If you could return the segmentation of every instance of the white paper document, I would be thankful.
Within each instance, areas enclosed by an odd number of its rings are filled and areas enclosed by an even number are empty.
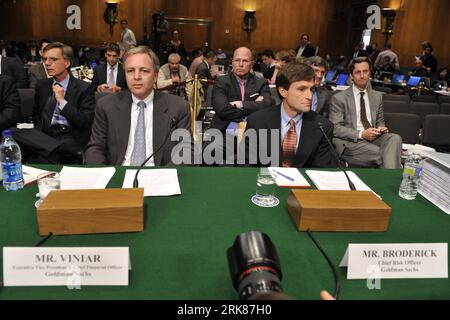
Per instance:
[[[22,168],[24,180],[24,184],[27,185],[36,181],[39,175],[43,174],[44,173],[49,173],[49,171],[39,169],[23,165]]]
[[[144,188],[144,197],[153,196],[165,196],[180,195],[181,191],[178,178],[177,171],[176,169],[145,169],[140,171],[139,176],[138,174],[139,187]],[[125,176],[123,184],[123,188],[132,188],[135,175],[138,170],[127,170]]]
[[[340,171],[336,172],[324,171],[306,170],[307,174],[319,190],[350,190],[349,184],[344,172]],[[351,171],[347,171],[348,176],[355,186],[358,191],[372,191],[355,173]]]
[[[270,167],[269,170],[272,174],[276,176],[276,183],[278,187],[301,188],[308,188],[311,186],[308,182],[299,171],[297,168],[290,168]]]
[[[98,168],[91,168],[69,167],[63,167],[60,173],[61,187],[62,190],[75,190],[98,189],[105,189],[111,179],[116,171],[114,167]]]

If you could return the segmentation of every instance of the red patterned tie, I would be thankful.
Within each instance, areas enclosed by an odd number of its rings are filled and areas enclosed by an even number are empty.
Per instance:
[[[282,152],[283,150],[283,156],[282,167],[292,167],[294,163],[296,153],[297,141],[296,124],[294,120],[290,120],[290,127],[283,141]]]

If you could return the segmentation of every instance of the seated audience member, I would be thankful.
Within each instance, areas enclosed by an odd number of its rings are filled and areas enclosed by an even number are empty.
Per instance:
[[[297,55],[296,58],[298,62],[301,57],[303,57],[307,58],[315,55],[315,49],[311,44],[309,40],[309,35],[305,34],[304,33],[301,37],[299,47],[296,48]]]
[[[337,64],[334,68],[335,71],[336,69],[337,74],[347,74],[348,72],[348,60],[346,56],[340,56],[338,59]]]
[[[192,78],[196,73],[196,71],[198,67],[202,62],[204,58],[203,56],[203,52],[202,50],[197,48],[198,49],[194,49],[192,53],[192,59],[191,63],[189,67],[189,73],[191,76]]]
[[[315,73],[315,84],[313,88],[313,94],[312,101],[311,110],[325,117],[328,117],[329,111],[330,106],[329,106],[332,94],[331,92],[321,85],[324,77],[327,71],[326,62],[324,59],[318,56],[314,56],[306,59],[306,64],[312,67]]]
[[[353,81],[353,85],[348,89],[332,96],[329,119],[334,125],[334,144],[339,155],[345,155],[363,162],[374,164],[387,168],[401,168],[401,159],[402,141],[401,137],[396,134],[391,134],[385,126],[383,110],[383,101],[382,94],[373,90],[370,85],[371,69],[370,61],[367,57],[357,58],[352,60],[349,66],[349,73]]]
[[[422,44],[423,54],[420,58],[420,59],[423,63],[424,68],[426,69],[429,75],[433,75],[437,72],[438,62],[436,58],[433,54],[433,48],[430,42],[425,42],[423,43]]]
[[[258,159],[258,165],[269,166],[323,168],[336,167],[337,165],[330,146],[320,129],[319,123],[331,141],[333,134],[333,125],[330,121],[316,113],[311,111],[312,97],[312,90],[315,85],[315,72],[310,66],[298,63],[291,63],[282,68],[276,83],[278,92],[282,99],[281,105],[263,109],[250,115],[247,124],[247,133],[251,130],[256,130],[259,137],[259,130],[269,130],[266,142],[260,140],[255,144],[250,144],[250,140],[244,137],[246,153],[246,163],[251,164],[252,159]],[[262,163],[260,157],[262,150],[274,161],[278,158],[278,163]],[[271,131],[277,130],[279,134],[279,141],[272,141]],[[274,156],[270,153],[274,148],[273,144],[279,154]],[[265,148],[264,151],[259,148]]]
[[[265,50],[262,54],[262,62],[264,63],[265,67],[265,71],[263,72],[264,78],[270,81],[272,79],[275,69],[276,63],[274,53],[270,50]]]
[[[217,79],[214,84],[212,100],[215,113],[212,123],[212,127],[230,135],[237,136],[237,129],[239,123],[252,113],[264,108],[272,106],[272,101],[270,91],[265,79],[255,77],[251,72],[254,63],[252,51],[244,46],[235,50],[232,62],[232,72]]]
[[[294,49],[289,49],[288,52],[289,63],[296,62],[296,53]]]
[[[140,166],[145,159],[162,147],[146,165],[151,166],[163,166],[171,163],[171,152],[176,143],[169,140],[165,140],[172,130],[180,128],[191,131],[190,110],[188,103],[179,97],[154,90],[154,86],[157,80],[159,65],[159,60],[153,51],[146,47],[140,46],[126,52],[123,59],[124,67],[128,89],[113,95],[109,95],[97,101],[97,107],[90,141],[85,152],[85,163],[93,165],[111,165]]]
[[[400,65],[398,55],[394,52],[392,50],[392,45],[388,43],[387,45],[386,43],[385,49],[380,53],[378,55],[375,62],[374,67],[377,68],[381,65],[381,63],[386,56],[390,58],[390,63],[394,65],[395,66],[395,70],[398,71],[400,70]]]
[[[393,64],[388,56],[384,56],[381,62],[381,64],[379,64],[375,71],[379,75],[383,72],[395,73],[395,65]],[[381,77],[378,77],[379,80],[384,80],[379,78]]]
[[[16,140],[30,152],[30,162],[41,163],[69,164],[80,163],[82,151],[89,139],[92,122],[94,117],[95,103],[93,93],[88,83],[74,78],[69,72],[73,55],[72,48],[62,43],[56,42],[47,45],[44,50],[44,59],[47,72],[52,78],[39,80],[36,85],[35,104],[33,111],[33,119],[34,125],[33,134],[28,136],[25,130],[19,130],[15,134]]]
[[[409,73],[410,76],[425,77],[429,77],[430,75],[427,68],[424,67],[423,62],[421,59],[417,59],[416,57],[415,62],[415,68],[412,69]]]
[[[439,69],[438,73],[437,71],[437,76],[435,80],[438,81],[445,82],[447,85],[448,86],[449,81],[450,83],[450,75],[448,66],[443,68]]]
[[[216,55],[218,60],[226,60],[228,58],[226,53],[220,48],[217,50],[217,54]]]
[[[24,52],[23,59],[24,63],[27,64],[32,64],[32,63],[40,61],[41,57],[39,53],[40,47],[38,47],[38,45],[37,41],[33,40],[30,40],[28,46],[28,48],[26,48],[26,52]]]
[[[11,77],[4,75],[0,75],[0,131],[7,129],[16,125],[20,118],[21,113],[20,110],[21,104],[19,95]]]
[[[50,42],[51,41],[47,40],[44,39],[40,41],[40,47],[39,54],[41,58],[40,62],[30,67],[28,71],[29,84],[29,88],[34,89],[36,88],[36,85],[38,81],[39,80],[48,78],[48,76],[47,72],[45,68],[45,64],[42,57],[43,57],[43,53],[45,48]]]
[[[10,76],[13,80],[13,81],[17,88],[27,88],[28,84],[27,75],[23,65],[15,58],[8,57],[4,57],[0,54],[0,74]]]
[[[119,60],[120,52],[120,47],[116,44],[108,44],[105,51],[106,64],[101,64],[96,67],[94,71],[94,77],[92,83],[94,89],[99,92],[110,92],[115,93],[120,91],[126,88],[125,74],[123,70],[123,67]]]
[[[271,86],[276,84],[276,79],[280,71],[285,65],[289,63],[289,59],[288,52],[286,51],[278,51],[275,55],[275,69],[272,77],[270,81]],[[299,59],[303,61],[307,59],[307,58],[303,56]]]
[[[211,66],[215,65],[217,59],[216,55],[214,51],[210,50],[211,51],[205,52],[203,60],[198,66],[194,74],[198,74],[200,78],[206,79],[209,80],[213,80],[215,76],[211,72]]]
[[[355,46],[353,56],[353,58],[364,57],[368,56],[368,54],[367,52],[364,48],[364,42],[360,42],[359,44]]]
[[[171,53],[168,58],[168,63],[162,66],[159,71],[158,75],[157,84],[157,88],[166,92],[180,96],[187,99],[190,94],[191,85],[187,84],[182,86],[175,86],[177,85],[187,81],[187,80],[191,79],[188,70],[184,65],[180,64],[181,58],[177,53]]]

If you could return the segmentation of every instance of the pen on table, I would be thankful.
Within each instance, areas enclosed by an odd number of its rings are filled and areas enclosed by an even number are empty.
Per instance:
[[[291,181],[295,181],[296,180],[276,170],[274,170],[272,171],[279,175]]]

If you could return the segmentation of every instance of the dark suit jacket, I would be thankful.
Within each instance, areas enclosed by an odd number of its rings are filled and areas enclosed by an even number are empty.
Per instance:
[[[240,109],[230,106],[229,103],[242,100],[241,92],[237,81],[233,72],[229,74],[219,77],[215,81],[213,89],[212,103],[215,113],[211,126],[213,128],[220,130],[224,132],[231,121],[241,122],[242,119],[259,110],[273,106],[270,89],[265,78],[258,78],[251,74],[250,74],[245,87],[245,98],[242,109]],[[255,101],[259,96],[263,96],[263,101],[257,102]]]
[[[16,125],[19,120],[21,115],[20,110],[20,97],[11,77],[4,75],[0,75],[0,131],[11,127]]]
[[[318,87],[320,88],[316,88],[317,96],[318,96],[318,100],[316,112],[317,113],[325,117],[326,118],[328,118],[329,113],[330,109],[330,104],[332,95],[333,94],[324,87]]]
[[[213,78],[210,72],[210,69],[204,60],[203,60],[197,68],[195,73],[199,75],[200,78],[204,78],[208,80],[213,80]]]
[[[43,62],[33,66],[29,68],[28,72],[29,82],[29,88],[34,89],[36,88],[36,83],[37,85],[38,80],[45,79],[47,79],[47,76]]]
[[[97,87],[100,85],[108,83],[107,82],[107,64],[99,64],[94,71],[94,76],[92,82],[92,84],[94,91],[97,91]],[[127,85],[125,75],[122,64],[118,64],[118,70],[116,82],[117,83],[115,84],[123,89],[127,89]]]
[[[315,56],[315,47],[312,46],[308,44],[305,48],[302,53],[302,57],[306,57],[307,58],[314,56]],[[296,52],[297,54],[300,48],[300,47],[299,45],[296,49]]]
[[[94,118],[95,106],[95,99],[89,84],[70,76],[68,87],[64,98],[68,102],[60,114],[65,117],[71,126],[71,132],[74,138],[81,147],[85,146],[89,140],[92,123]],[[48,108],[46,105],[48,99],[53,93],[52,87],[54,78],[38,80],[36,87],[35,100],[35,106],[33,112],[33,120],[35,128],[49,134],[50,132],[51,121],[53,117],[54,108]]]
[[[271,66],[267,67],[263,73],[265,79],[271,80],[275,71],[275,66],[269,67]]]
[[[28,86],[27,75],[23,66],[14,58],[6,57],[7,58],[3,57],[1,59],[1,70],[2,74],[7,75],[13,78],[13,80],[17,88],[27,88]]]
[[[126,90],[115,94],[108,95],[98,100],[95,118],[90,141],[86,149],[85,156],[86,164],[94,164],[121,165],[125,158],[130,133],[132,98],[130,90]],[[153,150],[155,151],[163,144],[164,140],[169,133],[171,120],[176,119],[176,125],[174,129],[182,128],[190,131],[191,125],[190,109],[188,103],[184,100],[176,96],[155,91],[153,106]],[[176,143],[169,140],[160,152],[155,154],[154,161],[156,166],[163,166],[171,162],[171,152]]]
[[[332,153],[330,146],[323,135],[318,125],[318,122],[322,123],[322,127],[331,141],[333,134],[333,124],[325,118],[314,112],[303,113],[303,119],[301,133],[295,161],[293,167],[321,168],[333,168],[337,167],[337,163]],[[267,152],[266,154],[271,155],[271,136],[269,130],[267,144],[262,141],[258,141],[258,148],[252,149],[258,152],[258,165],[269,166],[281,166],[282,160],[281,119],[281,105],[275,107],[262,110],[251,115],[248,119],[246,132],[252,129],[257,131],[262,129],[273,130],[279,130],[278,153],[279,163],[262,164],[259,158],[260,148],[265,148],[262,153]],[[250,146],[248,139],[242,139],[245,141],[246,157],[248,164]]]

